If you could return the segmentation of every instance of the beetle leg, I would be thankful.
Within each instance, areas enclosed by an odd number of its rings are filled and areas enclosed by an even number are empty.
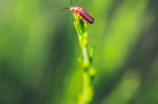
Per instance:
[[[75,16],[77,14],[75,13],[72,15]]]
[[[79,20],[79,16],[80,16],[79,14],[76,20]],[[74,13],[73,16],[74,16],[78,13]]]
[[[79,14],[78,16],[78,21],[79,19]]]
[[[83,19],[83,22],[86,23],[87,23],[87,21]]]

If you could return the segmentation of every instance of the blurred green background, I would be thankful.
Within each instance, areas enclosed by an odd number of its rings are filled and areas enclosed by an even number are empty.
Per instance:
[[[82,63],[78,62],[77,58],[82,56],[82,51],[79,45],[77,33],[73,24],[74,21],[73,12],[68,10],[61,12],[61,9],[71,6],[70,0],[0,0],[0,104],[76,104],[77,96],[82,90]],[[77,6],[82,7],[94,17],[94,24],[88,24],[89,44],[90,46],[94,44],[96,45],[93,62],[93,67],[96,69],[97,73],[94,79],[93,85],[94,91],[94,97],[91,104],[158,104],[158,11],[158,0],[78,0],[73,0],[73,6]]]

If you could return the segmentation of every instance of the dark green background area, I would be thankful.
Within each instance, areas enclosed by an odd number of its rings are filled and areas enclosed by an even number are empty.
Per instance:
[[[70,0],[0,0],[0,104],[75,104],[79,93],[82,91],[82,63],[78,61],[82,56],[82,51],[79,45],[77,34],[73,23],[74,19],[72,11],[66,10],[61,12],[61,9],[71,6]],[[158,11],[158,0],[73,0],[73,6],[77,6],[82,7],[94,17],[94,24],[88,24],[88,39],[90,47],[94,44],[96,44],[93,61],[93,66],[96,70],[97,73],[94,79],[93,85],[94,93],[94,97],[91,104],[158,104]]]

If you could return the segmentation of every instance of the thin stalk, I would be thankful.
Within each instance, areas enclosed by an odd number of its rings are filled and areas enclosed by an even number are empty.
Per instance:
[[[88,104],[92,101],[93,97],[93,92],[92,81],[95,74],[95,71],[93,67],[92,69],[92,58],[93,54],[94,46],[92,47],[90,51],[89,52],[88,45],[88,36],[87,27],[87,23],[84,23],[81,17],[80,16],[78,20],[78,14],[75,14],[74,16],[76,21],[74,23],[76,30],[77,30],[79,42],[82,50],[83,56],[83,87],[82,92],[79,96],[78,99],[78,103],[76,104]]]

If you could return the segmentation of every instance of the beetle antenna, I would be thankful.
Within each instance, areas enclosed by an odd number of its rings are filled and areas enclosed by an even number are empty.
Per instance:
[[[69,8],[65,8],[60,11],[62,11],[66,9],[71,9]],[[72,0],[70,0],[71,2],[71,7],[72,5]]]
[[[69,8],[65,8],[60,11],[62,11],[66,9],[71,9]]]
[[[71,1],[71,7],[72,5],[72,0]]]

